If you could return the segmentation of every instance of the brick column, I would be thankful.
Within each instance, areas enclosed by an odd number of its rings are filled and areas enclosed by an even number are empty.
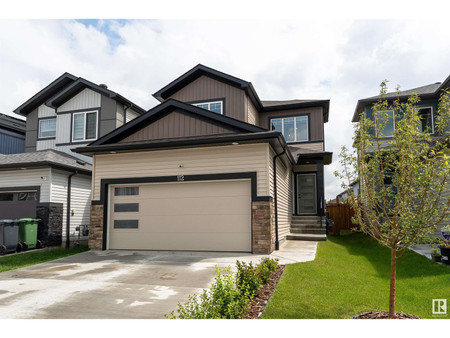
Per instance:
[[[95,250],[103,250],[103,214],[104,210],[103,205],[91,205],[90,219],[89,234],[89,248]]]
[[[274,230],[274,223],[273,221],[274,217],[273,203],[268,201],[259,201],[257,202],[252,202],[252,214],[253,236],[253,253],[258,253],[269,254],[273,252],[275,247],[274,245],[275,241]]]

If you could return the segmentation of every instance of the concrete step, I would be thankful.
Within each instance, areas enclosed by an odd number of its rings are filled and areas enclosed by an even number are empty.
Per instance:
[[[323,223],[317,222],[301,221],[291,221],[291,225],[304,226],[321,226],[325,227],[326,223],[327,222],[321,222]]]
[[[315,230],[320,229],[324,229],[325,231],[326,227],[325,226],[315,225],[297,225],[291,224],[290,228],[293,229],[313,229]]]
[[[288,240],[293,240],[312,241],[326,241],[326,235],[324,234],[295,234],[291,233],[286,236],[287,241]]]
[[[323,229],[319,228],[295,228],[291,227],[291,230],[290,228],[291,233],[310,234],[326,234],[326,230],[324,227]]]
[[[320,216],[292,216],[292,220],[314,220],[316,221],[320,219]],[[326,217],[322,217],[323,219]]]

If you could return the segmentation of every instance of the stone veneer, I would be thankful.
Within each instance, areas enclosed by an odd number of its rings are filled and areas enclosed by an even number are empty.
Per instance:
[[[253,245],[253,253],[271,254],[274,250],[274,225],[273,218],[274,214],[273,203],[268,201],[259,201],[257,202],[252,202],[252,216],[253,238],[252,237]],[[103,205],[92,205],[91,208],[90,227],[89,232],[89,249],[101,250],[103,246]]]
[[[91,205],[90,221],[89,232],[89,248],[95,250],[103,250],[103,218],[104,210],[103,205]]]
[[[258,253],[269,254],[273,252],[275,247],[274,238],[274,225],[273,218],[274,214],[273,203],[268,201],[259,201],[257,202],[252,202],[252,213],[253,239],[253,253]]]
[[[38,224],[38,228],[37,239],[42,241],[46,246],[60,246],[62,242],[63,209],[63,203],[39,203],[36,208],[36,218],[40,220]]]

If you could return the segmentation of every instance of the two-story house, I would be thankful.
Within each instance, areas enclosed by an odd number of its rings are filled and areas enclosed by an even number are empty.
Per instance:
[[[0,219],[29,217],[42,219],[39,227],[40,231],[49,232],[49,245],[68,243],[78,236],[77,226],[89,224],[91,194],[92,158],[74,153],[71,149],[94,141],[143,113],[145,111],[119,94],[108,89],[106,85],[98,85],[66,72],[13,111],[17,114],[26,117],[26,130],[24,138],[25,153],[0,156]]]
[[[398,99],[401,102],[406,102],[411,95],[416,94],[420,97],[420,102],[416,104],[416,108],[419,114],[421,120],[420,129],[421,132],[435,133],[435,120],[438,108],[439,100],[443,89],[450,89],[450,75],[442,83],[440,82],[402,91],[398,94],[397,92],[392,92],[385,94],[384,99],[387,101],[388,105],[392,105],[393,101]],[[372,109],[373,105],[381,99],[380,95],[358,100],[352,119],[353,124],[359,122],[362,112],[368,118],[373,120],[373,114]],[[387,119],[384,123],[383,134],[383,140],[388,140],[392,137],[396,127],[396,123],[393,110],[388,110]],[[439,229],[443,226],[449,224],[450,219],[444,219],[436,230],[436,236],[442,236]],[[446,193],[442,197],[442,201],[446,200],[450,193],[450,185]],[[361,182],[356,182],[359,190]]]
[[[322,221],[324,214],[324,165],[330,164],[332,154],[324,149],[324,125],[328,120],[330,100],[261,101],[251,83],[202,65],[198,65],[153,94],[161,103],[141,116],[84,147],[73,149],[80,154],[93,156],[92,202],[89,245],[94,249],[236,251],[262,253],[270,253],[289,237],[325,239]]]
[[[0,113],[0,154],[6,154],[23,153],[25,148],[25,133],[26,125],[25,121]]]

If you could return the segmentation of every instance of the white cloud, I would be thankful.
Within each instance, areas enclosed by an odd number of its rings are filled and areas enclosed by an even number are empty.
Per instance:
[[[391,90],[398,84],[405,89],[441,81],[449,75],[450,35],[444,21],[406,21],[376,20],[366,21],[300,20],[291,22],[278,20],[266,21],[245,20],[205,21],[154,20],[119,22],[103,21],[97,26],[86,26],[73,20],[36,20],[26,21],[0,20],[0,68],[2,79],[0,83],[0,112],[8,114],[35,93],[66,71],[98,83],[106,83],[111,89],[120,93],[146,109],[153,107],[158,102],[150,95],[196,64],[201,63],[252,82],[261,99],[321,98],[330,100],[330,119],[325,128],[327,150],[334,152],[334,163],[326,169],[327,200],[333,197],[342,190],[338,181],[331,173],[338,169],[338,154],[342,144],[350,146],[352,133],[351,118],[358,99],[378,94],[378,84],[385,78],[390,79]]]

